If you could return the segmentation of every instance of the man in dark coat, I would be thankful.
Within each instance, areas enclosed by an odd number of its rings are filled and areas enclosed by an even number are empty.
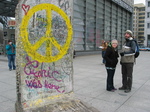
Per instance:
[[[122,48],[122,52],[120,53],[121,57],[121,62],[120,60],[122,67],[122,87],[119,88],[119,90],[124,90],[125,93],[127,93],[131,91],[132,85],[132,80],[133,66],[135,61],[135,57],[134,56],[136,48],[136,44],[134,40],[133,42],[134,38],[132,36],[132,34],[133,36],[132,31],[128,30],[125,33],[125,41],[126,39],[125,43]]]

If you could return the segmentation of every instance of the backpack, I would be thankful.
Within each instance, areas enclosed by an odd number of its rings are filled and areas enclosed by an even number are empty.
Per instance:
[[[135,54],[134,55],[136,59],[140,54],[139,46],[136,40],[131,40],[135,42],[136,46]]]

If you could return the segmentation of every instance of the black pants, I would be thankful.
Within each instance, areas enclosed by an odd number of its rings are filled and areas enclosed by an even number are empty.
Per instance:
[[[76,55],[76,51],[74,49],[73,53],[73,57],[74,59]]]
[[[114,77],[115,69],[106,69],[107,71],[107,85],[106,89],[109,91],[112,91],[110,90],[114,89],[113,77]]]
[[[131,90],[132,86],[132,80],[133,66],[135,64],[131,63],[122,63],[122,81],[123,87]]]

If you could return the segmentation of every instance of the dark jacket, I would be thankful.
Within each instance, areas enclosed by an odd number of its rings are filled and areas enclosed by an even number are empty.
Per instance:
[[[106,67],[110,67],[115,68],[118,62],[118,56],[119,58],[118,51],[114,49],[111,45],[109,45],[106,50],[106,52],[104,58],[106,61],[105,67],[106,65]]]
[[[136,45],[135,41],[132,40],[134,40],[131,36],[128,40],[127,38],[126,41],[123,47],[122,46],[122,51],[124,54],[124,56],[121,56],[121,63],[134,63],[135,61],[135,57],[134,57],[136,46]],[[125,48],[125,46],[126,46],[126,47]],[[129,48],[126,48],[127,47]]]

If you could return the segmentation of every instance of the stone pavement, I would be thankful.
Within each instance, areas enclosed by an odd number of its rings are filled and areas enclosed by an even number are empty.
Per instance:
[[[1,55],[0,56],[0,62],[3,61],[8,61],[8,60],[7,56]]]
[[[74,59],[74,91],[76,96],[80,99],[89,104],[93,106],[102,112],[150,112],[150,87],[149,89],[150,83],[150,67],[149,69],[150,64],[150,60],[149,55],[150,57],[150,52],[141,52],[140,56],[138,58],[134,67],[133,80],[133,87],[131,92],[129,93],[124,93],[124,91],[122,91],[118,90],[114,92],[110,92],[106,91],[106,73],[105,66],[101,65],[102,59],[100,53],[99,55],[79,56]],[[16,91],[16,82],[15,71],[8,71],[7,62],[7,58],[3,56],[0,55],[0,87],[1,85],[0,92],[0,112],[15,112]],[[114,78],[114,83],[116,88],[120,87],[122,78],[121,77],[121,67],[119,63],[118,63],[116,71]]]

